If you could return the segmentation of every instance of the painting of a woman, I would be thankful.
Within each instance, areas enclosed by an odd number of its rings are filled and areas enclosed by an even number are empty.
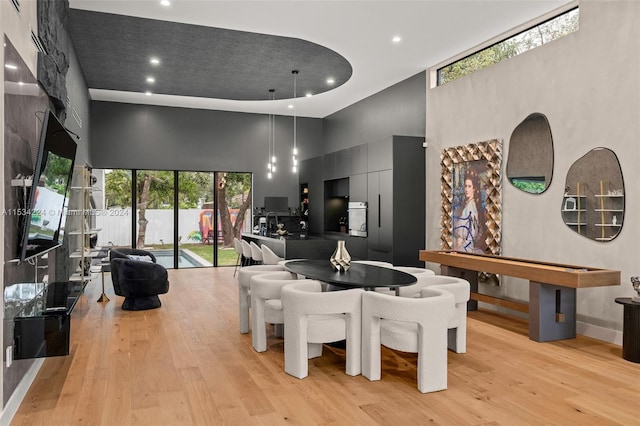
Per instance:
[[[482,253],[486,252],[485,213],[485,203],[482,196],[482,188],[480,174],[486,166],[486,162],[482,161],[478,161],[474,164],[466,163],[462,164],[457,173],[459,184],[454,186],[453,221],[453,249],[459,251]]]

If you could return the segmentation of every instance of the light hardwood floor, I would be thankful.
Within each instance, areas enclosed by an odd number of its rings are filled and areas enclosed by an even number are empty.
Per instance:
[[[238,334],[237,291],[232,268],[170,271],[171,291],[161,297],[163,306],[158,310],[130,312],[120,310],[122,298],[114,296],[111,285],[107,284],[108,303],[96,303],[100,292],[99,282],[91,283],[72,315],[71,355],[47,359],[13,420],[11,425],[276,425],[418,425],[429,424],[452,425],[551,425],[639,424],[640,366],[622,359],[620,347],[584,337],[557,342],[539,343],[527,339],[527,322],[483,311],[469,313],[467,354],[448,353],[448,390],[423,395],[416,388],[416,356],[384,350],[382,380],[373,383],[361,376],[352,377],[344,374],[344,351],[326,347],[324,356],[310,361],[309,376],[301,381],[283,372],[283,341],[270,335],[267,353],[255,353],[249,335]]]

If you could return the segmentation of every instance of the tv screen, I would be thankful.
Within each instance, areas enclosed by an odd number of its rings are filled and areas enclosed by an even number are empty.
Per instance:
[[[265,209],[267,212],[273,211],[274,212],[284,212],[288,211],[288,197],[264,197]]]
[[[33,181],[24,216],[23,237],[21,241],[20,259],[23,261],[56,247],[62,243],[66,213],[65,209],[67,204],[77,145],[72,137],[50,110],[45,114],[33,176]]]

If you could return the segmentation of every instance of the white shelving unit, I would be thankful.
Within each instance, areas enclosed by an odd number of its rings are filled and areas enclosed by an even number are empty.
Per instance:
[[[577,194],[570,194],[568,193],[563,196],[563,202],[561,210],[564,223],[568,226],[572,227],[576,227],[575,231],[581,235],[587,225],[586,195],[581,192],[580,182],[576,186]]]
[[[68,210],[67,225],[69,228],[68,234],[70,238],[70,253],[71,269],[76,271],[69,277],[69,281],[84,283],[97,278],[99,274],[90,270],[92,258],[97,256],[100,250],[100,247],[90,248],[90,240],[100,229],[93,227],[94,213],[91,207],[91,193],[97,189],[91,186],[91,169],[85,165],[74,167],[73,183],[70,189],[72,193],[73,207]],[[90,271],[85,275],[83,271]]]
[[[598,241],[611,241],[618,235],[622,227],[624,216],[624,195],[621,189],[614,191],[604,192],[604,186],[605,182],[600,181],[600,194],[593,194],[598,202],[600,208],[595,208],[594,211],[600,213],[600,222],[595,224],[596,228],[600,229],[600,236],[595,238]]]

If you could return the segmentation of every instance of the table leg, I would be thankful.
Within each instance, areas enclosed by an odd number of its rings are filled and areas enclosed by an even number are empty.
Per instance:
[[[101,277],[102,293],[97,302],[109,302],[110,300],[107,296],[105,292],[104,279],[104,270],[101,270]]]
[[[529,339],[540,342],[572,338],[576,338],[576,289],[572,288],[530,281],[529,286]]]

